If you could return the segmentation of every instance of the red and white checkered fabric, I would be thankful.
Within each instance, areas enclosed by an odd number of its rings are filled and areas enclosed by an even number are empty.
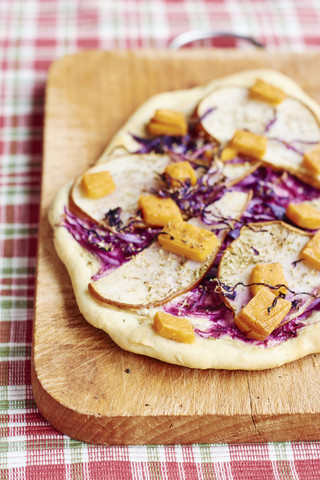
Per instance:
[[[0,478],[13,480],[32,479],[125,479],[183,479],[187,480],[204,479],[262,479],[311,480],[320,478],[320,442],[219,445],[103,447],[84,444],[57,433],[39,414],[33,399],[30,378],[30,364],[38,218],[40,190],[43,114],[43,93],[49,66],[53,60],[79,50],[97,48],[101,49],[154,47],[165,48],[173,37],[189,29],[225,31],[253,37],[268,47],[300,51],[320,47],[320,2],[315,0],[62,0],[0,0],[0,279],[1,285],[0,308],[0,413],[1,425],[0,448]],[[242,42],[236,44],[233,39],[205,41],[206,46],[211,45],[244,47]]]

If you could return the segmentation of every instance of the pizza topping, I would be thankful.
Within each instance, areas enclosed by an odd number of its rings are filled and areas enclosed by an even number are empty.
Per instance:
[[[230,146],[226,146],[222,151],[219,158],[220,158],[221,161],[226,162],[231,160],[238,156],[238,152],[235,148]]]
[[[142,137],[132,134],[132,138],[141,146],[135,153],[145,154],[146,153],[154,153],[161,154],[170,152],[172,156],[176,156],[182,160],[186,160],[196,162],[205,160],[212,159],[212,153],[217,151],[219,143],[213,140],[209,140],[203,136],[199,136],[195,129],[191,127],[189,129],[188,135],[180,136],[173,136],[167,135],[155,137]]]
[[[258,102],[249,98],[247,88],[236,86],[226,86],[215,90],[200,101],[197,108],[197,114],[203,130],[210,138],[214,138],[222,145],[227,144],[233,136],[236,130],[245,130],[260,135],[264,134],[266,125],[274,119],[274,107],[264,102]],[[203,114],[211,109],[211,113],[203,117]]]
[[[297,178],[285,172],[278,171],[274,171],[269,168],[261,167],[249,176],[244,179],[234,187],[241,190],[252,189],[253,197],[249,205],[242,218],[244,223],[252,223],[264,221],[284,220],[288,204],[293,200],[302,202],[305,201],[311,201],[317,209],[320,195],[319,190],[303,182]]]
[[[138,228],[126,227],[120,232],[105,228],[100,225],[89,220],[82,219],[72,214],[69,210],[66,209],[63,217],[61,223],[82,247],[92,254],[99,260],[100,264],[99,270],[93,275],[93,279],[97,280],[107,272],[119,267],[130,259],[135,255],[146,248],[154,238],[158,230],[150,227],[142,229]]]
[[[171,182],[163,183],[158,191],[158,195],[172,198],[186,217],[194,217],[200,215],[205,206],[213,202],[224,188],[225,186],[224,179],[221,170],[214,165],[209,169],[201,176],[200,176],[196,184],[192,186],[190,182],[181,183],[178,188],[176,187],[172,187]]]
[[[275,297],[271,291],[267,289],[266,290],[260,289],[244,308],[239,312],[234,321],[238,328],[246,334],[250,338],[258,340],[263,340],[268,337],[273,330],[280,325],[290,310],[291,308],[291,302],[281,297],[282,296]]]
[[[226,191],[219,199],[205,207],[202,211],[200,216],[189,220],[189,222],[202,228],[212,229],[218,238],[223,240],[226,232],[232,236],[238,222],[242,221],[238,219],[241,217],[241,211],[245,209],[250,201],[252,196],[250,190],[248,193],[236,191]]]
[[[165,176],[170,179],[170,184],[180,186],[182,182],[189,181],[194,186],[197,182],[197,176],[195,171],[191,165],[188,161],[178,162],[169,164],[165,169]]]
[[[267,284],[273,287],[282,286],[276,289],[269,290],[275,295],[280,292],[279,291],[285,294],[288,292],[287,288],[287,283],[284,274],[282,266],[280,263],[259,263],[253,267],[250,277],[251,291],[254,296],[261,290],[268,290],[270,289],[266,286],[258,284]]]
[[[318,145],[312,149],[308,150],[304,153],[303,159],[303,163],[304,167],[312,173],[318,175],[320,174],[320,144]]]
[[[103,171],[99,172],[91,173],[86,173],[82,176],[82,180],[81,184],[84,191],[87,196],[93,199],[100,198],[110,194],[114,191],[116,187],[114,183],[113,179],[109,171]]]
[[[249,96],[254,99],[267,102],[271,104],[276,105],[282,102],[286,96],[285,92],[281,89],[271,84],[266,82],[263,80],[258,78],[255,82],[253,86],[249,89]]]
[[[150,138],[145,138],[132,135],[135,141],[142,146],[135,153],[168,153],[176,161],[188,161],[195,168],[200,165],[204,170],[208,169],[207,173],[212,177],[214,175],[215,181],[210,181],[211,185],[217,184],[219,180],[224,179],[228,185],[236,183],[254,171],[259,166],[258,162],[251,159],[242,159],[235,165],[228,162],[220,165],[212,161],[219,151],[219,145],[217,141],[195,133],[194,129],[189,128],[188,135],[177,137],[166,135]],[[205,184],[202,180],[201,176],[198,177],[199,190],[203,191]]]
[[[149,134],[155,136],[164,135],[181,136],[186,135],[188,130],[188,126],[184,115],[180,112],[171,110],[164,109],[160,109],[155,111],[155,114],[149,122],[147,126],[147,130]]]
[[[162,198],[155,195],[143,195],[139,198],[138,205],[139,209],[141,209],[143,217],[144,222],[150,225],[155,226],[165,226],[169,221],[173,220],[178,221],[182,221],[182,217],[181,212],[179,208],[175,202],[170,198]]]
[[[203,262],[219,247],[220,243],[215,234],[207,230],[183,221],[181,222],[172,221],[167,224],[163,230],[158,236],[158,241],[163,248],[174,253],[195,261]]]
[[[189,320],[185,318],[181,317],[174,316],[164,312],[158,310],[154,317],[154,327],[158,334],[166,338],[174,340],[180,342],[189,344],[194,342],[195,337],[193,327]]]
[[[261,158],[264,154],[266,150],[267,146],[267,138],[261,135],[256,135],[250,132],[242,130],[237,130],[232,138],[230,142],[231,146],[238,152],[247,155],[249,155],[255,158]]]
[[[301,252],[301,257],[305,260],[312,266],[317,269],[320,269],[320,231],[318,231],[310,240]]]
[[[302,228],[314,230],[320,228],[320,211],[316,208],[309,202],[304,202],[300,203],[290,203],[287,208],[286,213],[287,217],[295,224]]]

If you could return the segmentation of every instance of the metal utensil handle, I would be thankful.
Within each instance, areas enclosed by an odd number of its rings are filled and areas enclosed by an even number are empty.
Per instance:
[[[180,34],[173,39],[169,44],[169,49],[178,49],[185,45],[186,45],[195,41],[200,40],[223,37],[227,37],[239,39],[242,39],[251,43],[255,46],[259,48],[265,48],[265,45],[264,45],[253,38],[248,36],[230,33],[224,32],[216,32],[211,30],[205,31],[195,30],[191,30]]]

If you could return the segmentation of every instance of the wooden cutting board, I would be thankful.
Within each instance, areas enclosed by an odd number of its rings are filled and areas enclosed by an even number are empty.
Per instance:
[[[223,442],[249,442],[320,439],[320,355],[312,355],[288,365],[268,371],[201,371],[166,364],[156,360],[123,351],[112,342],[107,334],[87,324],[77,308],[67,273],[54,251],[51,229],[47,219],[48,207],[59,187],[80,173],[95,161],[113,135],[137,107],[150,96],[158,92],[194,86],[248,68],[270,67],[281,71],[294,79],[313,97],[320,102],[320,53],[312,53],[304,55],[255,51],[183,50],[178,52],[160,51],[112,52],[91,51],[65,57],[52,65],[47,84],[42,193],[32,365],[32,382],[35,400],[44,417],[58,430],[78,440],[104,444],[155,444]]]

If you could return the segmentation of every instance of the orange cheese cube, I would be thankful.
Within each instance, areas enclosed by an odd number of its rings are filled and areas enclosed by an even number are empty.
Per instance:
[[[184,135],[184,134],[179,126],[170,125],[166,125],[150,121],[147,128],[149,134],[153,136],[169,135],[170,136],[180,136]]]
[[[250,283],[265,283],[269,285],[274,287],[281,284],[287,286],[287,283],[283,272],[282,265],[278,263],[270,263],[266,264],[262,263],[254,266],[251,272],[250,279]],[[251,285],[250,289],[253,295],[255,295],[261,290],[267,290],[271,291],[275,296],[280,292],[287,294],[288,292],[287,288],[281,287],[278,289],[268,289],[268,287],[261,285]]]
[[[154,195],[143,195],[139,198],[138,205],[142,212],[143,218],[146,223],[155,226],[164,226],[170,221],[175,219],[179,221],[183,220],[181,212],[179,208],[175,202],[170,198],[164,198],[158,197]]]
[[[188,161],[183,161],[181,162],[173,163],[169,165],[165,168],[165,175],[169,177],[172,181],[173,185],[180,186],[181,182],[185,182],[186,180],[190,180],[191,185],[195,185],[197,183],[197,179],[196,172]]]
[[[305,152],[303,158],[303,166],[312,173],[317,175],[320,174],[320,144],[319,144],[315,147]]]
[[[239,130],[237,130],[234,135],[230,143],[230,145],[240,153],[248,155],[257,158],[261,158],[264,154],[266,150],[267,146],[267,138],[263,136],[254,134],[250,132]]]
[[[204,229],[183,221],[184,222],[169,222],[168,224],[158,236],[158,241],[163,248],[176,254],[183,256],[192,260],[202,262],[206,260],[208,256],[212,254],[216,250],[217,252],[220,242],[214,233]]]
[[[295,224],[302,228],[311,229],[315,230],[320,228],[320,211],[315,208],[311,203],[307,202],[297,203],[298,204],[290,203],[288,206],[286,212],[287,217]]]
[[[253,86],[249,90],[249,96],[254,99],[266,102],[275,105],[281,103],[286,96],[285,92],[281,89],[260,79],[257,79]]]
[[[193,327],[189,320],[185,318],[181,317],[174,316],[164,312],[158,310],[154,317],[154,327],[158,334],[166,338],[174,340],[179,342],[186,343],[190,344],[194,342],[195,337]]]
[[[110,194],[114,191],[116,187],[109,171],[102,171],[100,172],[90,173],[86,173],[83,175],[81,184],[84,191],[87,196],[94,199],[100,198]]]
[[[155,113],[153,119],[155,122],[170,125],[181,125],[185,126],[186,124],[186,120],[184,115],[182,112],[166,109],[159,109],[155,111]]]
[[[236,149],[232,147],[228,146],[222,150],[220,157],[220,160],[224,162],[227,161],[228,161],[236,157],[238,153]]]
[[[258,340],[263,340],[268,337],[273,330],[280,324],[290,310],[291,308],[291,303],[285,299],[277,297],[268,290],[261,289],[240,312],[235,318],[235,323],[240,330],[245,333],[248,338],[252,338]]]
[[[164,109],[160,109],[155,112],[153,117],[148,124],[147,127],[148,133],[155,136],[162,135],[166,135],[181,136],[186,134],[188,130],[187,122],[183,113],[176,111]]]
[[[301,253],[301,257],[308,262],[311,266],[315,268],[320,269],[320,231],[318,231],[310,240],[303,249]]]

